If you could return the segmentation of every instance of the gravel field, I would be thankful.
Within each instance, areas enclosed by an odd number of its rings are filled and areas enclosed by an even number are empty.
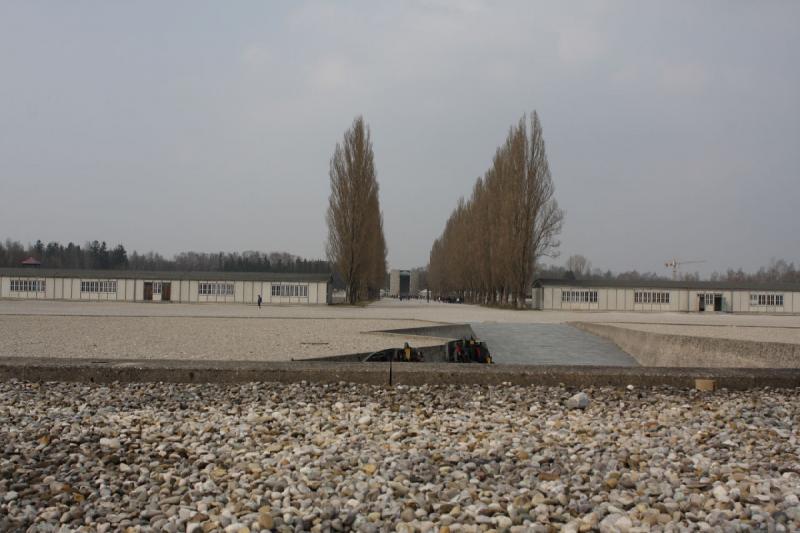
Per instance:
[[[800,316],[783,316],[665,313],[609,313],[500,310],[470,305],[399,301],[388,299],[363,307],[341,306],[266,306],[262,308],[233,304],[160,304],[96,302],[24,301],[0,300],[0,356],[12,357],[119,358],[149,359],[246,360],[280,361],[373,351],[402,345],[406,341],[415,346],[426,346],[441,343],[441,339],[371,333],[378,330],[396,329],[448,323],[464,323],[513,326],[559,324],[572,321],[599,322],[668,333],[800,343]]]
[[[347,319],[416,320],[455,323],[491,322],[506,323],[563,323],[573,321],[596,322],[623,322],[710,325],[741,325],[775,327],[800,327],[800,315],[764,315],[724,314],[584,312],[550,311],[520,311],[495,309],[472,305],[459,304],[427,303],[423,301],[402,301],[387,299],[362,307],[338,305],[331,306],[301,305],[265,306],[260,310],[253,306],[234,304],[165,304],[141,303],[41,301],[27,300],[7,300],[0,300],[0,315],[34,315],[156,316],[215,317],[327,318]]]
[[[77,384],[0,382],[0,530],[41,531],[326,531],[554,531],[612,531],[755,530],[788,531],[800,529],[800,462],[798,442],[800,404],[796,390],[701,393],[674,389],[631,390],[606,388],[586,390],[592,401],[585,410],[567,408],[564,401],[576,392],[561,388],[505,387],[376,388],[341,384],[332,386],[257,384],[231,386],[154,384],[95,386]]]
[[[407,320],[297,319],[170,317],[66,316],[36,316],[0,315],[0,356],[15,357],[51,357],[68,358],[234,360],[282,361],[331,355],[369,352],[402,345],[407,340],[415,346],[441,344],[441,338],[387,335],[370,331],[432,325],[428,322]]]
[[[800,344],[800,328],[747,326],[713,326],[691,325],[649,324],[627,324],[615,323],[610,325],[641,331],[673,335],[681,335],[699,337],[707,337],[762,342],[772,342],[796,344]]]

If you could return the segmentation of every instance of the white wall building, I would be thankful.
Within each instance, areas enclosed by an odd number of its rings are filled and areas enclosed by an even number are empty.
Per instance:
[[[326,274],[261,273],[257,272],[169,272],[94,270],[57,270],[33,268],[17,269],[0,269],[0,298],[15,299],[69,300],[90,301],[140,301],[194,303],[213,302],[255,304],[260,293],[265,304],[327,304],[331,302],[332,284],[331,276]]]
[[[758,284],[731,282],[628,281],[541,279],[534,281],[532,294],[533,308],[547,310],[626,311],[659,312],[710,312],[800,314],[800,284],[775,283],[771,284]]]

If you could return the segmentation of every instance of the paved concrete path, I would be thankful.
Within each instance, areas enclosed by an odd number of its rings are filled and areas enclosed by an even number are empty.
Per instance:
[[[494,361],[499,364],[584,365],[609,366],[638,366],[637,361],[619,348],[612,342],[582,331],[569,325],[547,324],[476,323],[470,325],[480,339],[488,343]]]

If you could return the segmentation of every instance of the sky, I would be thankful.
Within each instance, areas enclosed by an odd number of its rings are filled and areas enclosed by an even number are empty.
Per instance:
[[[426,265],[430,248],[460,196],[468,196],[476,178],[488,170],[494,150],[524,113],[539,112],[559,203],[566,212],[559,257],[545,262],[561,265],[570,254],[583,254],[599,269],[671,272],[662,264],[668,259],[707,261],[684,268],[705,274],[730,267],[754,270],[776,257],[800,263],[800,2],[624,2],[493,2],[449,0],[394,2],[47,2],[17,1],[0,2],[0,239],[86,242],[96,239],[169,256],[179,251],[285,251],[311,258],[324,257],[330,156],[355,117],[362,114],[371,128],[391,269]]]

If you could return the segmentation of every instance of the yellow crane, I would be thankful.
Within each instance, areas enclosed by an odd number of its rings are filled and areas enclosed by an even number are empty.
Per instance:
[[[678,269],[680,265],[693,264],[703,263],[707,262],[704,260],[680,261],[674,258],[665,262],[665,267],[672,268],[672,279],[677,281],[678,277]]]

